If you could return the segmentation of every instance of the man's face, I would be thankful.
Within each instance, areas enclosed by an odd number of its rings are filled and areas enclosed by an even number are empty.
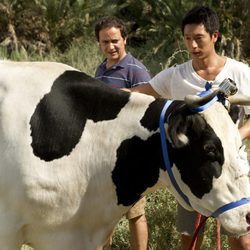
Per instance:
[[[214,45],[218,38],[218,32],[215,32],[211,37],[209,33],[205,30],[205,28],[203,24],[186,24],[184,28],[184,40],[186,47],[192,58],[193,59],[203,59],[207,57],[209,57],[210,54],[214,52]]]
[[[111,66],[119,62],[126,54],[125,47],[126,43],[126,39],[123,39],[121,35],[120,29],[113,27],[112,28],[108,28],[104,29],[99,32],[99,44],[101,49],[103,53],[106,57],[108,62],[108,66]]]

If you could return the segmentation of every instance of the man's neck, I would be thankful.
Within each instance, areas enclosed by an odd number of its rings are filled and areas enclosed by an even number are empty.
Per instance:
[[[193,67],[196,73],[201,77],[206,80],[211,81],[215,80],[216,76],[220,73],[224,66],[226,62],[226,58],[216,54],[208,58],[202,59],[193,59],[192,62]]]
[[[115,65],[116,64],[117,64],[128,54],[124,53],[123,56],[116,60],[107,59],[106,68],[107,69],[108,69]]]

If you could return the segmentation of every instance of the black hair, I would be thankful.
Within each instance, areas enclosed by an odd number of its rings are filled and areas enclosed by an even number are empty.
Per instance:
[[[99,40],[99,33],[102,29],[115,27],[116,28],[120,29],[121,35],[124,40],[128,35],[128,33],[125,25],[123,21],[120,19],[114,16],[107,16],[102,18],[96,23],[95,28],[95,35],[98,42]]]
[[[213,10],[208,7],[202,6],[198,7],[196,7],[190,10],[183,19],[181,24],[182,34],[184,34],[184,29],[187,24],[203,24],[205,28],[206,32],[207,32],[212,36],[214,32],[219,31],[219,19],[217,15]]]

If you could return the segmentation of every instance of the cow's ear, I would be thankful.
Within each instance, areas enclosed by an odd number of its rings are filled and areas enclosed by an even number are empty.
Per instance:
[[[189,109],[185,114],[185,110],[180,112],[179,112],[169,117],[168,127],[167,132],[169,140],[174,148],[180,148],[185,146],[189,144],[189,140],[194,138],[200,138],[206,126],[206,123],[204,119],[200,114],[196,113],[190,113]]]
[[[166,127],[166,131],[167,137],[173,148],[179,148],[183,147],[188,144],[189,140],[187,136],[187,129],[188,125],[186,121],[180,116],[175,116],[173,120],[172,118],[171,121]]]

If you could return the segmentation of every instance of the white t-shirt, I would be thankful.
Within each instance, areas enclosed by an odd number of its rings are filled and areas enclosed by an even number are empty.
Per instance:
[[[205,90],[205,85],[207,81],[198,75],[195,71],[192,65],[192,59],[182,64],[171,67],[162,71],[149,81],[153,89],[160,95],[165,98],[179,100],[183,100],[186,95],[191,94],[196,94],[200,92]],[[235,81],[237,85],[238,89],[238,93],[242,93],[250,97],[250,70],[249,66],[243,63],[230,58],[226,58],[226,62],[222,70],[216,77],[214,81],[209,81],[214,86],[218,86],[224,79],[229,78]],[[246,114],[250,114],[250,107],[244,107]]]

